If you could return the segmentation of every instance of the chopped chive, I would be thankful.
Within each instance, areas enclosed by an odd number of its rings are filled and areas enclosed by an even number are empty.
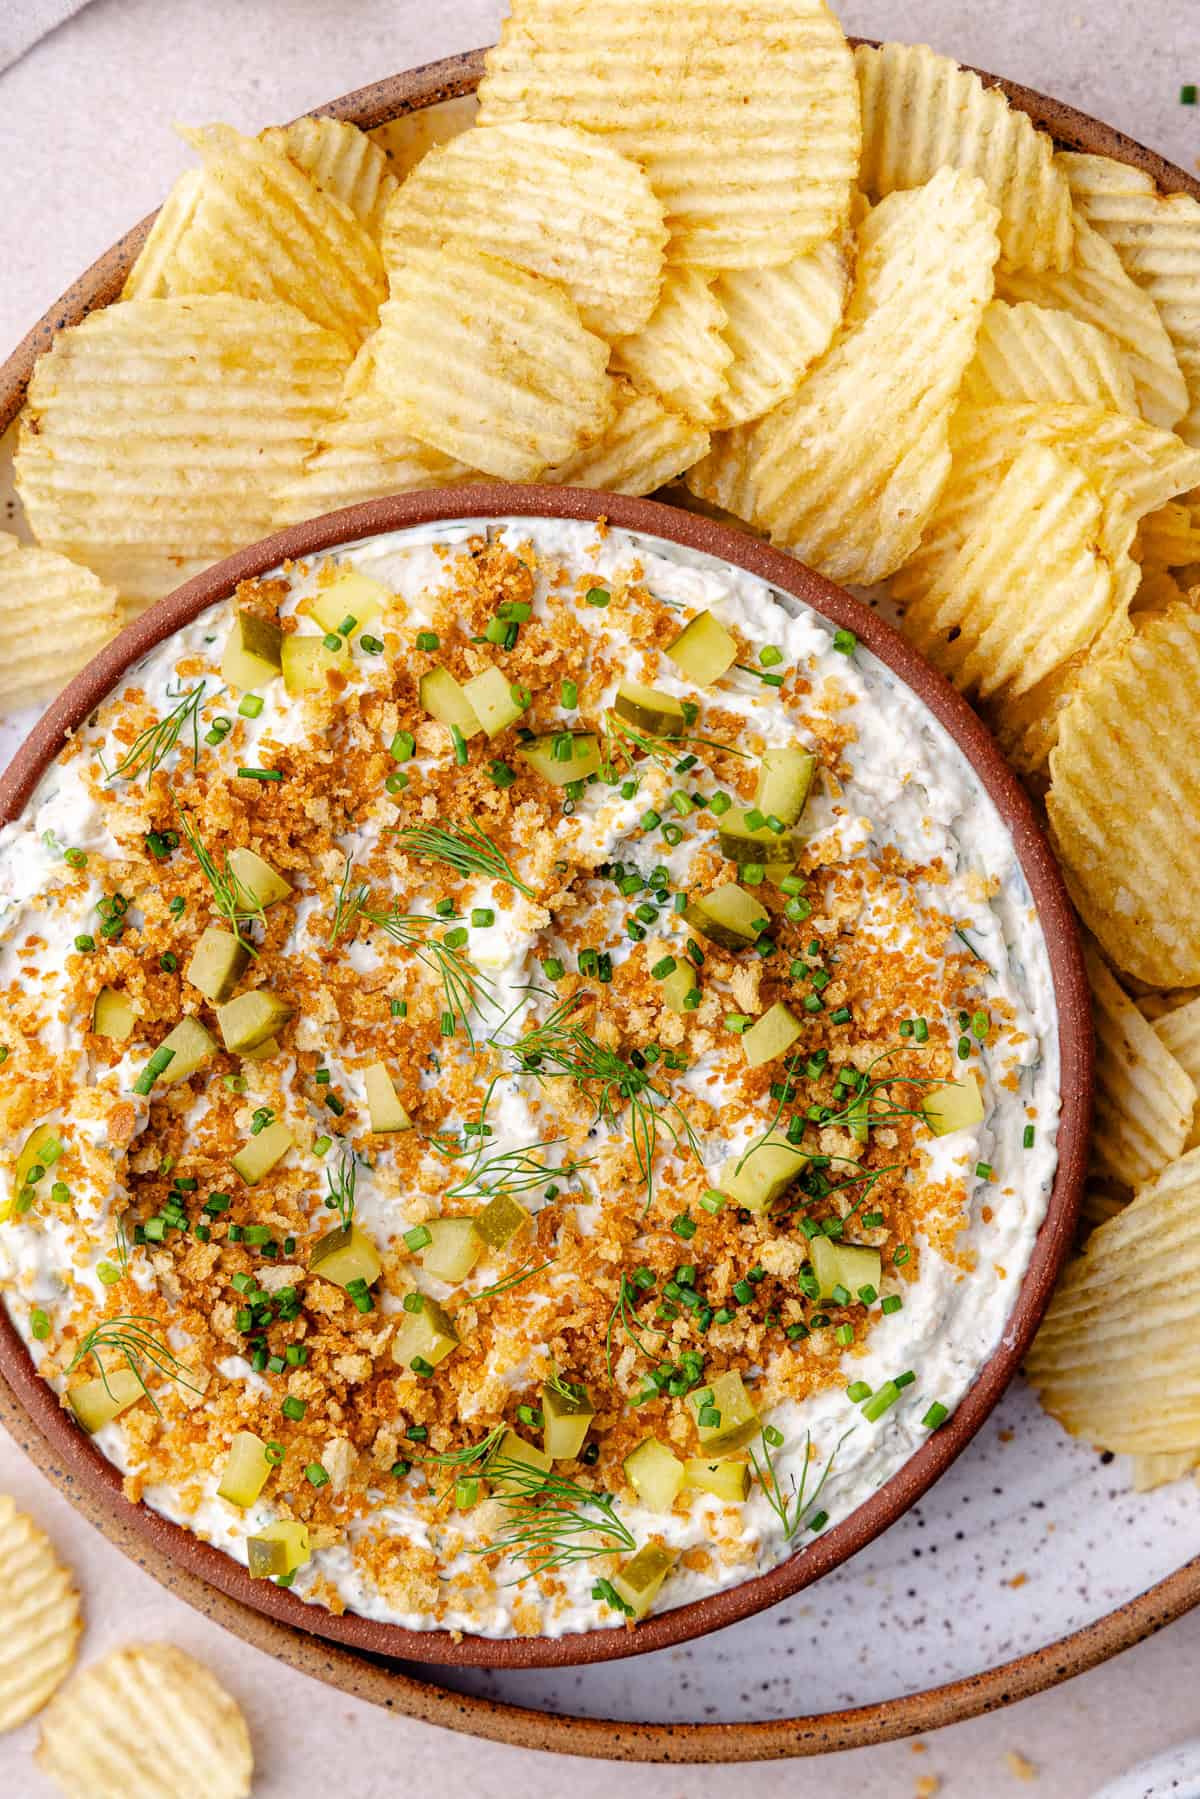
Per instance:
[[[79,934],[74,939],[74,947],[80,953],[89,953],[95,950],[95,938],[89,934]]]
[[[489,765],[488,771],[489,777],[496,786],[502,789],[511,786],[516,780],[516,772],[505,762],[501,760],[494,760]]]
[[[437,650],[440,646],[440,636],[435,632],[427,629],[417,632],[415,641],[418,651],[431,652]]]
[[[976,1164],[975,1173],[978,1179],[986,1182],[994,1179],[994,1170],[992,1166],[984,1162],[980,1162]]]
[[[713,1215],[718,1214],[724,1207],[727,1202],[724,1194],[714,1189],[707,1189],[700,1197],[699,1204],[703,1209]]]
[[[887,1295],[881,1302],[881,1312],[886,1315],[891,1315],[902,1309],[902,1298],[898,1295]]]
[[[307,1407],[307,1402],[292,1395],[286,1395],[281,1404],[281,1413],[292,1421],[299,1422],[304,1418]]]
[[[1023,1147],[1026,1149],[1032,1148],[1035,1141],[1035,1127],[1030,1124],[1025,1127],[1023,1135]]]
[[[585,593],[585,600],[588,605],[599,608],[607,607],[610,603],[611,595],[607,589],[598,586],[594,586]]]
[[[833,643],[833,649],[844,655],[851,655],[856,648],[858,643],[857,635],[849,629],[840,629],[835,632]]]
[[[283,778],[282,771],[275,769],[269,769],[245,767],[238,767],[237,772],[237,778],[248,779],[263,782],[281,782]]]
[[[465,766],[469,758],[469,754],[467,744],[461,729],[457,724],[451,724],[450,729],[456,763],[461,766]]]
[[[847,1398],[853,1403],[860,1403],[871,1396],[872,1389],[868,1384],[860,1380],[850,1384],[846,1390]]]
[[[404,1233],[404,1241],[410,1251],[416,1252],[432,1243],[432,1234],[425,1225],[418,1225]]]
[[[921,1421],[923,1427],[932,1430],[938,1428],[946,1419],[949,1415],[949,1410],[943,1403],[934,1401],[930,1406]]]

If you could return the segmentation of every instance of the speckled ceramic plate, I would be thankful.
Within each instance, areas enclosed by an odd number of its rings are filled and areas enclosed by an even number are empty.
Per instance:
[[[262,1616],[177,1567],[132,1529],[126,1509],[79,1491],[76,1469],[48,1446],[12,1395],[0,1389],[0,1418],[97,1527],[184,1598],[268,1652],[357,1696],[430,1722],[517,1744],[602,1757],[675,1762],[734,1761],[826,1752],[930,1729],[1014,1701],[1079,1672],[1145,1637],[1200,1601],[1200,1558],[1188,1559],[1194,1546],[1194,1489],[1189,1482],[1141,1496],[1131,1494],[1126,1470],[1068,1441],[1018,1382],[953,1469],[886,1535],[812,1589],[701,1641],[598,1667],[528,1671],[418,1668],[349,1651]],[[474,53],[385,80],[322,109],[370,128],[397,119],[418,149],[468,123],[482,55]],[[141,226],[86,272],[0,370],[0,428],[13,418],[34,357],[56,327],[115,297],[145,231]],[[1020,87],[1004,83],[1009,98],[1066,145],[1117,156],[1148,170],[1165,190],[1200,194],[1191,177],[1097,121]],[[28,719],[0,728],[0,757],[16,746]]]

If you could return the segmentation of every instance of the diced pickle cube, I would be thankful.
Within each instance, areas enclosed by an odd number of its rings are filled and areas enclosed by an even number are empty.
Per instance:
[[[310,1543],[307,1525],[297,1520],[282,1520],[267,1526],[246,1539],[249,1574],[255,1578],[279,1578],[292,1574],[310,1559]]]
[[[126,1042],[133,1033],[136,1017],[132,1003],[125,994],[116,989],[106,986],[98,992],[93,1010],[92,1029],[94,1034],[118,1042]]]
[[[13,1192],[17,1195],[26,1184],[30,1171],[39,1166],[50,1167],[63,1151],[59,1125],[44,1124],[37,1127],[26,1137],[15,1163],[13,1177]]]
[[[66,1398],[79,1424],[92,1435],[139,1400],[146,1391],[137,1374],[129,1367],[117,1367],[69,1389]]]
[[[647,1543],[624,1562],[611,1581],[618,1595],[632,1610],[635,1620],[639,1620],[646,1615],[677,1558],[677,1553],[655,1543]]]
[[[526,709],[525,701],[514,695],[514,685],[500,668],[490,667],[466,682],[462,690],[471,709],[489,738],[494,737],[516,721]]]
[[[326,1233],[314,1244],[309,1256],[309,1270],[344,1289],[360,1279],[369,1287],[379,1277],[382,1264],[374,1241],[363,1229],[353,1223],[348,1226],[340,1226]]]
[[[815,754],[795,746],[777,746],[763,751],[754,805],[766,816],[773,816],[786,826],[795,825],[803,814],[816,764]]]
[[[672,971],[656,983],[656,990],[669,1010],[681,1014],[693,1009],[696,1002],[689,997],[698,993],[698,982],[695,969],[689,958],[684,955],[674,957],[676,965]],[[652,967],[661,952],[656,950],[649,957]]]
[[[923,1095],[922,1109],[930,1131],[937,1136],[944,1136],[980,1123],[985,1115],[982,1095],[974,1073],[967,1073],[960,1080],[928,1088]]]
[[[716,1375],[706,1386],[687,1394],[686,1403],[693,1416],[700,1442],[709,1457],[722,1457],[743,1448],[760,1433],[760,1421],[739,1372],[727,1371]],[[701,1425],[700,1418],[702,1411],[710,1421]],[[718,1421],[711,1421],[714,1412]]]
[[[485,1248],[472,1218],[453,1217],[430,1220],[426,1226],[431,1240],[419,1255],[424,1269],[436,1278],[451,1284],[457,1284],[466,1278]]]
[[[684,1463],[684,1485],[686,1489],[707,1492],[728,1503],[741,1503],[746,1499],[749,1485],[749,1467],[746,1461],[736,1459],[718,1460],[691,1458]]]
[[[392,592],[380,582],[356,571],[347,569],[339,572],[329,584],[320,588],[308,605],[309,613],[326,633],[337,633],[347,617],[353,617],[359,630],[389,606]]]
[[[881,1276],[881,1256],[879,1250],[872,1247],[834,1241],[823,1235],[812,1238],[809,1249],[814,1274],[819,1284],[821,1300],[829,1300],[840,1285],[854,1296],[863,1286],[878,1289]]]
[[[788,831],[776,832],[766,823],[752,827],[747,821],[747,809],[733,806],[720,820],[719,843],[722,854],[738,864],[773,862],[783,860],[794,862],[804,847],[803,838]]]
[[[493,1197],[475,1219],[476,1231],[491,1251],[502,1251],[531,1222],[531,1213],[510,1195],[500,1193]]]
[[[228,853],[229,870],[246,896],[256,908],[266,909],[274,903],[287,897],[292,891],[290,884],[263,858],[251,849],[238,847]]]
[[[586,778],[599,770],[601,762],[599,745],[595,736],[589,733],[569,733],[563,732],[544,735],[520,747],[516,753],[538,774],[553,785],[560,786]]]
[[[640,1501],[652,1510],[665,1513],[670,1511],[684,1481],[684,1465],[665,1444],[654,1437],[648,1437],[624,1460],[624,1470]]]
[[[756,1067],[787,1054],[804,1028],[783,1002],[777,1002],[742,1034],[741,1043],[747,1066]]]
[[[208,926],[199,938],[185,969],[186,979],[213,1003],[219,1004],[229,999],[249,959],[249,950],[232,933],[215,926]]]
[[[255,1048],[277,1032],[293,1015],[294,1007],[268,990],[260,988],[245,993],[217,1007],[217,1020],[227,1050],[233,1053],[245,1053]]]
[[[264,1442],[250,1431],[238,1431],[233,1437],[217,1490],[218,1496],[244,1509],[255,1503],[261,1493],[271,1469]]]
[[[425,712],[449,728],[457,726],[466,740],[480,733],[483,727],[463,688],[450,671],[440,666],[419,677],[419,701]]]
[[[728,1159],[722,1170],[719,1186],[733,1204],[756,1213],[765,1212],[796,1179],[808,1160],[808,1155],[781,1135],[770,1134],[746,1152]]]
[[[272,1036],[252,1049],[242,1052],[244,1060],[250,1060],[256,1062],[266,1061],[280,1053],[281,1047],[278,1038]]]
[[[389,1072],[381,1061],[364,1068],[363,1073],[371,1131],[378,1133],[394,1133],[412,1129],[412,1121],[397,1095]]]
[[[253,690],[266,684],[281,672],[283,635],[278,623],[239,609],[227,638],[222,660],[222,677],[229,686],[242,691]]]
[[[173,1051],[172,1058],[159,1078],[165,1084],[175,1083],[188,1077],[204,1065],[216,1051],[216,1044],[211,1034],[198,1018],[189,1015],[182,1018],[158,1047]]]
[[[702,687],[709,686],[727,672],[737,659],[737,647],[734,638],[713,613],[705,610],[689,621],[682,632],[668,647],[666,653],[686,677]]]
[[[574,1460],[581,1450],[594,1414],[594,1408],[586,1387],[560,1378],[557,1382],[546,1382],[542,1389],[541,1400],[544,1423],[543,1446],[546,1454],[555,1460]]]
[[[687,723],[682,702],[670,694],[627,678],[621,682],[614,701],[613,710],[638,730],[656,736],[681,736]]]
[[[436,1301],[424,1294],[420,1311],[403,1313],[392,1347],[393,1360],[400,1365],[410,1369],[415,1359],[435,1367],[458,1347],[460,1339],[449,1315]]]
[[[351,666],[351,653],[345,646],[332,651],[321,636],[292,634],[283,638],[281,653],[282,670],[286,691],[294,697],[309,693],[322,693],[330,691],[330,676],[337,673],[345,677]]]
[[[232,1158],[232,1167],[248,1185],[257,1185],[283,1158],[293,1146],[292,1134],[286,1125],[279,1121],[275,1121],[250,1138]]]
[[[508,1428],[487,1465],[487,1474],[494,1494],[525,1495],[542,1484],[540,1478],[551,1472],[552,1457]]]
[[[760,901],[735,883],[728,883],[689,903],[684,914],[688,922],[703,935],[723,948],[735,950],[754,943],[768,923],[768,916]]]

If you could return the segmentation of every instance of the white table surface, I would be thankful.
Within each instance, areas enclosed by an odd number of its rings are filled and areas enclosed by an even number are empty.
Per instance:
[[[607,1799],[617,1781],[628,1799],[736,1799],[752,1787],[757,1799],[818,1792],[830,1799],[906,1799],[924,1792],[984,1799],[1027,1793],[1081,1799],[1140,1757],[1200,1732],[1200,1612],[1102,1669],[1004,1712],[953,1727],[921,1742],[892,1744],[813,1762],[707,1769],[638,1768],[502,1749],[394,1717],[286,1670],[208,1623],[105,1544],[0,1434],[0,1484],[45,1525],[77,1571],[88,1612],[85,1658],[131,1638],[172,1640],[210,1663],[238,1697],[250,1718],[258,1766],[254,1799],[296,1799],[333,1792],[380,1799],[402,1790],[433,1790],[443,1799],[504,1790],[528,1799]],[[501,0],[98,0],[0,76],[0,208],[4,249],[0,296],[0,345],[12,345],[80,270],[159,200],[190,154],[170,133],[171,122],[220,119],[248,129],[275,122],[379,77],[490,40],[502,11]],[[848,31],[919,40],[1073,101],[1191,168],[1200,165],[1200,112],[1177,104],[1180,84],[1200,81],[1200,0],[1044,0],[845,0],[839,10]],[[30,1759],[36,1725],[0,1739],[0,1794],[14,1799],[53,1799]],[[1020,1755],[1037,1770],[1031,1784],[1018,1775],[1009,1756]]]

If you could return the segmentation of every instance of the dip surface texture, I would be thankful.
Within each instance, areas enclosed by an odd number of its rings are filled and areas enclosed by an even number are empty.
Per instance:
[[[394,533],[248,584],[140,662],[60,756],[0,841],[0,1285],[35,1363],[139,1498],[313,1603],[406,1625],[505,1636],[616,1626],[765,1572],[875,1492],[954,1408],[1002,1336],[1051,1191],[1058,1110],[1057,1033],[1048,953],[1010,837],[965,758],[913,694],[847,634],[736,568],[588,523],[518,520]]]

